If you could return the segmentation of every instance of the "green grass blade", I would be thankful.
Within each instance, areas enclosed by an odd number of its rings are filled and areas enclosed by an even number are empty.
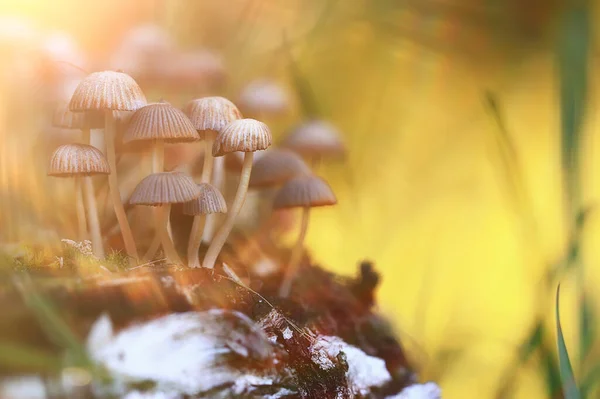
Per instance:
[[[559,364],[560,372],[565,399],[581,399],[581,396],[575,381],[574,375],[565,342],[560,321],[559,309],[560,289],[560,284],[557,289],[556,298],[556,315],[557,337]]]

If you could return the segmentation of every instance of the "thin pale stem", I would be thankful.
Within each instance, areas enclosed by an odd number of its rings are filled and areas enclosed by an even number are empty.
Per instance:
[[[248,151],[245,155],[239,183],[233,203],[229,210],[225,221],[216,234],[209,247],[203,262],[203,266],[210,269],[214,268],[216,260],[230,233],[233,228],[236,219],[245,201],[247,191],[253,163],[253,153]]]
[[[90,139],[91,141],[91,135],[90,128],[88,127],[82,129],[82,134],[81,139],[83,144],[89,145],[91,144]]]
[[[205,169],[207,157],[210,157],[211,161],[210,171],[205,177],[203,168],[202,182],[211,183],[222,193],[222,178],[224,166],[224,157],[212,157],[212,147],[214,140],[213,136],[209,139],[207,136],[206,142],[207,142],[205,158]],[[219,216],[219,214],[207,214],[206,220],[201,240],[205,242],[210,242],[214,235],[216,223]]]
[[[188,245],[188,261],[189,267],[194,268],[200,268],[199,251],[202,240],[202,233],[204,229],[206,219],[206,215],[195,215],[193,224]]]
[[[154,144],[152,148],[152,173],[159,173],[164,171],[164,142],[161,140],[157,140]],[[156,224],[156,229],[155,234],[150,246],[146,252],[143,257],[144,260],[151,260],[156,254],[160,246],[162,240],[161,239],[160,231],[161,227],[159,224]]]
[[[164,144],[163,140],[156,140],[153,146],[152,157],[152,173],[159,173],[164,171]]]
[[[87,211],[87,217],[89,224],[91,238],[93,251],[97,258],[101,258],[105,257],[99,219],[94,188],[91,176],[87,176],[83,178],[84,195]]]
[[[111,172],[108,176],[110,193],[118,223],[120,227],[126,251],[129,257],[130,265],[135,266],[137,259],[137,251],[134,239],[120,195],[118,181],[115,148],[115,133],[116,135],[115,120],[111,110],[105,110],[105,131],[106,153]]]
[[[157,225],[160,224],[159,235],[160,233],[163,248],[166,258],[171,262],[177,264],[183,264],[176,250],[173,242],[170,237],[168,232],[168,228],[170,216],[171,205],[169,203],[168,205],[160,206],[156,208]]]
[[[293,248],[289,264],[284,278],[279,290],[279,295],[284,298],[289,296],[293,281],[297,273],[303,253],[303,246],[308,228],[309,217],[310,211],[310,207],[304,207],[302,214],[301,228],[295,247]]]
[[[84,205],[83,195],[82,178],[76,176],[75,181],[75,190],[76,198],[75,202],[78,226],[78,232],[79,240],[83,241],[88,238],[87,224]]]

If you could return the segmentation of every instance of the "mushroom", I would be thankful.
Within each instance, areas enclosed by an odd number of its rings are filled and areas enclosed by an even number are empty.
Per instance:
[[[77,189],[76,206],[79,219],[83,204],[80,187],[82,177],[85,183],[84,186],[88,221],[90,226],[92,246],[94,254],[100,258],[104,256],[104,252],[102,244],[102,239],[94,191],[90,176],[98,174],[110,174],[110,169],[107,161],[101,151],[92,146],[84,144],[66,144],[56,149],[51,158],[48,173],[49,176],[63,177],[75,177],[75,181]],[[82,223],[80,219],[80,229],[85,223],[85,218]]]
[[[305,238],[308,227],[310,208],[322,206],[335,205],[337,200],[333,192],[327,182],[321,178],[313,175],[299,176],[288,181],[280,190],[275,198],[273,205],[273,209],[281,209],[303,207],[300,233],[293,249],[286,273],[280,288],[279,293],[282,298],[288,296],[301,259],[303,243]]]
[[[203,267],[212,269],[221,250],[227,238],[233,227],[236,217],[239,213],[244,203],[247,191],[254,158],[254,152],[267,149],[271,144],[272,139],[270,130],[266,124],[253,119],[241,119],[233,122],[226,126],[218,135],[213,146],[212,152],[213,156],[219,157],[231,152],[241,151],[245,153],[244,161],[237,191],[225,221],[210,244],[203,262]]]
[[[196,199],[185,203],[183,209],[183,214],[195,216],[188,245],[188,261],[189,267],[194,268],[200,267],[199,256],[199,250],[202,239],[202,233],[205,221],[206,215],[217,213],[227,213],[227,206],[224,197],[217,188],[208,183],[200,183],[198,187],[200,191],[200,196]]]
[[[130,204],[135,205],[144,205],[158,207],[156,212],[158,232],[160,235],[163,249],[168,260],[175,263],[182,264],[181,260],[170,237],[168,230],[170,210],[173,203],[182,203],[190,201],[198,197],[201,193],[198,187],[193,181],[191,177],[181,172],[163,172],[152,174],[144,178],[136,187],[130,199]]]
[[[311,160],[313,166],[322,158],[340,158],[344,156],[346,152],[346,148],[340,133],[334,125],[328,122],[321,120],[310,120],[299,125],[289,133],[282,143],[282,147],[288,148]]]
[[[264,155],[259,159],[255,160],[249,184],[249,188],[254,189],[263,189],[262,195],[267,197],[270,211],[273,195],[273,189],[285,183],[296,176],[307,175],[311,174],[311,170],[299,155],[292,151],[287,149],[272,149],[264,152]],[[269,218],[261,224],[257,231],[257,235],[261,237],[264,232],[268,234],[276,223],[275,215],[271,214]]]
[[[106,149],[106,154],[111,172],[109,176],[109,189],[115,212],[121,231],[126,250],[130,258],[130,263],[134,264],[137,257],[137,250],[120,195],[118,182],[115,149],[116,120],[113,111],[134,111],[146,104],[145,96],[133,78],[122,72],[105,71],[92,73],[80,82],[75,91],[69,104],[69,110],[76,112],[103,111],[104,115],[104,126]]]
[[[189,119],[184,113],[167,102],[162,101],[160,102],[147,105],[137,110],[132,116],[127,129],[123,137],[123,142],[125,145],[137,142],[152,142],[152,173],[160,173],[164,171],[164,144],[167,143],[173,144],[191,142],[201,139]],[[156,236],[149,249],[143,259],[150,259],[155,253],[158,248],[161,241],[159,232],[161,228],[159,224],[161,221],[157,216]]]
[[[205,141],[205,146],[204,159],[200,183],[212,183],[219,191],[223,191],[224,160],[222,157],[214,158],[212,154],[212,149],[214,141],[218,133],[230,123],[243,117],[240,112],[232,102],[225,98],[221,97],[207,97],[193,100],[186,105],[185,112],[190,118],[194,126],[201,136]],[[206,218],[206,224],[204,228],[203,241],[210,241],[213,235],[216,218],[209,214]]]

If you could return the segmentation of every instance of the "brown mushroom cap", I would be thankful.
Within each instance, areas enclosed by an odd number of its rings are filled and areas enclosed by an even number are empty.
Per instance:
[[[193,100],[188,103],[184,110],[186,114],[190,119],[196,130],[201,131],[209,130],[219,132],[230,123],[243,117],[240,112],[232,102],[225,98],[216,96],[217,97],[207,97]]]
[[[266,151],[262,157],[254,162],[249,183],[249,187],[267,187],[282,184],[296,176],[303,175],[308,175],[311,173],[310,169],[299,155],[290,150],[282,149],[273,149],[275,150]]]
[[[137,205],[159,206],[168,204],[179,203],[183,203],[197,198],[200,194],[200,190],[194,182],[192,178],[186,174],[181,172],[162,172],[152,174],[144,178],[136,187],[130,198],[130,204]]]
[[[328,122],[320,120],[311,120],[300,125],[290,132],[282,143],[283,147],[289,148],[298,153],[305,156],[313,156],[338,157],[345,155],[346,149],[340,133],[335,126]]]
[[[169,143],[175,143],[190,142],[199,140],[199,136],[188,117],[180,110],[165,101],[147,105],[137,110],[132,116],[127,130],[123,138],[125,144],[135,141],[162,140]]]
[[[97,174],[110,174],[110,169],[108,163],[103,153],[99,150],[91,145],[79,144],[66,144],[57,148],[52,155],[48,171],[48,176],[64,177],[81,176],[85,176]]]
[[[274,199],[273,208],[277,209],[299,207],[314,207],[332,205],[337,204],[337,198],[326,181],[319,177],[311,175],[299,176],[292,179],[283,185]]]
[[[146,99],[142,91],[133,78],[126,74],[121,72],[107,71],[96,72],[89,75],[79,83],[73,95],[69,104],[69,110],[76,112],[99,110],[134,111],[146,104]]]
[[[228,153],[237,151],[246,152],[253,152],[267,149],[271,144],[272,138],[271,133],[267,125],[259,121],[252,119],[240,119],[230,123],[218,134],[213,146],[213,156],[222,156]]]
[[[199,183],[198,187],[200,191],[200,196],[196,199],[185,203],[183,207],[183,213],[187,215],[202,215],[216,213],[227,213],[227,207],[226,202],[220,191],[215,187],[207,183]]]

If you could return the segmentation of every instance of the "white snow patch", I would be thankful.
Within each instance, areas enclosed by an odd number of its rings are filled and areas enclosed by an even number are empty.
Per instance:
[[[288,327],[287,326],[283,332],[283,338],[287,340],[292,338],[293,337],[293,333],[292,330]]]
[[[405,388],[399,394],[391,396],[386,397],[386,399],[441,399],[441,390],[434,382],[429,382],[424,384],[415,384]]]
[[[272,380],[247,374],[243,371],[229,367],[222,356],[238,356],[242,358],[265,358],[271,354],[272,347],[263,333],[245,316],[236,312],[213,310],[206,312],[192,312],[168,315],[145,323],[129,327],[113,335],[109,316],[101,316],[92,329],[89,336],[87,346],[92,358],[108,369],[115,378],[114,389],[124,393],[128,383],[134,382],[151,381],[155,383],[154,389],[148,392],[131,391],[127,399],[142,398],[177,398],[181,395],[193,395],[207,391],[218,386],[231,384],[239,389],[246,389],[257,380],[263,385]]]
[[[382,359],[368,355],[358,348],[348,344],[339,337],[331,336],[319,336],[311,348],[312,356],[312,360],[326,370],[331,369],[335,365],[333,360],[337,357],[340,352],[344,352],[348,366],[347,376],[349,388],[354,395],[361,395],[365,396],[369,394],[372,387],[379,387],[391,380],[391,376],[387,370],[385,363]]]

